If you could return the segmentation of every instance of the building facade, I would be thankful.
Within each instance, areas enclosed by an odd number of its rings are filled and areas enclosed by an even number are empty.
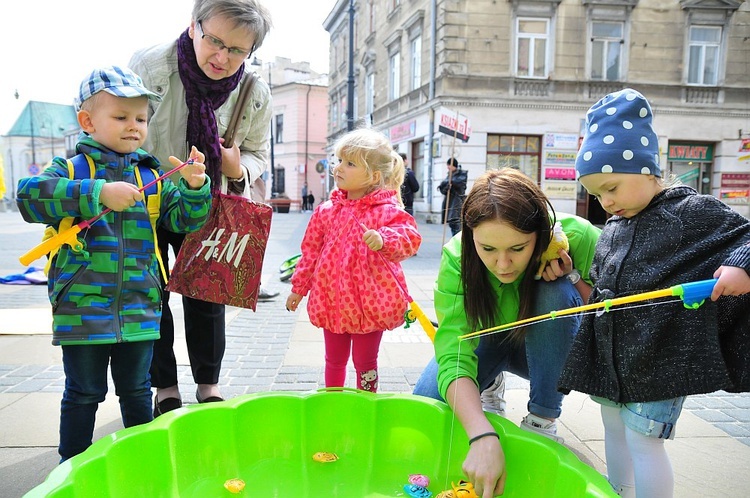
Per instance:
[[[559,211],[578,213],[602,224],[606,215],[575,182],[574,163],[587,109],[605,94],[631,86],[645,95],[653,105],[663,173],[672,173],[701,192],[714,195],[750,218],[750,7],[747,2],[730,0],[339,0],[323,24],[331,35],[329,85],[329,144],[347,129],[346,113],[351,79],[353,83],[354,118],[358,126],[368,124],[386,133],[398,149],[406,153],[423,187],[417,195],[415,210],[435,220],[443,198],[435,189],[446,173],[445,160],[454,155],[468,172],[470,182],[487,169],[508,166],[520,169],[537,181]],[[353,19],[353,71],[349,71],[349,18]]]
[[[272,93],[272,146],[271,163],[267,177],[267,196],[287,198],[301,203],[302,188],[307,185],[306,191],[314,196],[316,204],[325,197],[326,190],[325,185],[327,168],[326,153],[328,106],[327,76],[313,72],[307,62],[293,63],[288,58],[276,57],[274,61],[263,64],[263,69],[258,71],[268,80]]]

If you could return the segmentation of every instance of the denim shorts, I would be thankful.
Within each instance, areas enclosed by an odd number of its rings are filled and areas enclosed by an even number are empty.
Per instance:
[[[676,423],[681,413],[685,397],[649,402],[617,403],[607,399],[594,396],[590,396],[595,402],[607,406],[620,408],[620,415],[625,426],[638,433],[649,437],[661,439],[674,439]]]

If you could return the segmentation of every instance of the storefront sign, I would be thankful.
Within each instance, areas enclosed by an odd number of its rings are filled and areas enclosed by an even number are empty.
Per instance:
[[[749,204],[748,200],[750,199],[750,190],[737,190],[721,189],[719,199],[727,204],[731,204],[736,205],[736,204],[745,205]]]
[[[669,144],[668,156],[668,160],[673,161],[712,161],[713,157],[713,144]]]
[[[470,123],[467,117],[446,108],[441,108],[437,111],[435,120],[438,126],[438,131],[450,136],[454,136],[458,139],[464,142],[468,142],[471,132],[471,128]]]
[[[544,134],[544,148],[565,149],[569,149],[576,150],[578,147],[578,143],[579,137],[575,134],[549,133]]]
[[[389,137],[391,142],[395,144],[410,138],[414,137],[416,133],[416,122],[417,121],[413,120],[408,122],[398,124],[394,126],[389,129]]]
[[[731,189],[750,189],[750,173],[721,173],[721,187]]]
[[[547,181],[542,184],[542,190],[547,197],[551,199],[567,199],[572,200],[576,199],[576,189],[577,185],[575,182]]]
[[[568,168],[548,167],[544,169],[544,180],[575,180],[575,168]]]
[[[567,166],[574,167],[577,154],[577,152],[573,151],[554,151],[548,150],[544,152],[544,157],[543,164],[551,166],[556,165],[563,166]]]

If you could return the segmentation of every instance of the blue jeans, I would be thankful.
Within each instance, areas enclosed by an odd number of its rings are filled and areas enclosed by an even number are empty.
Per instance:
[[[65,388],[61,405],[60,424],[60,442],[58,450],[62,462],[82,452],[92,444],[96,413],[98,406],[105,398],[108,388],[107,377],[108,365],[111,359],[112,376],[119,401],[122,419],[125,428],[153,421],[152,404],[152,395],[149,371],[152,357],[153,341],[129,342],[128,343],[87,345],[62,345],[62,357],[65,376]]]
[[[488,387],[501,372],[508,371],[530,381],[530,398],[527,408],[529,412],[542,417],[555,418],[560,417],[563,394],[556,389],[560,374],[580,324],[580,316],[572,315],[527,326],[524,342],[520,343],[502,339],[502,333],[481,337],[475,352],[478,359],[478,372],[476,381],[481,391]],[[539,281],[536,286],[531,317],[582,305],[582,299],[568,279],[561,278],[551,282]],[[442,400],[438,389],[437,380],[438,366],[434,357],[422,373],[413,390],[415,394]]]

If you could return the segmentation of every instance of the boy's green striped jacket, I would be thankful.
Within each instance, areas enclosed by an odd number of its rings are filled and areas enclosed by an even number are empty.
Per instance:
[[[53,344],[100,344],[158,339],[162,295],[154,235],[144,200],[121,212],[111,212],[78,235],[84,242],[84,250],[75,254],[68,245],[62,246],[50,268],[48,286],[53,313]],[[24,178],[19,181],[17,199],[19,211],[27,222],[57,226],[64,217],[76,217],[76,223],[95,217],[105,208],[98,200],[102,187],[107,182],[123,181],[136,185],[135,170],[138,165],[159,169],[159,160],[140,149],[133,153],[123,154],[112,152],[88,137],[84,137],[77,145],[77,152],[89,155],[95,163],[95,178],[70,179],[66,159],[58,157],[38,176]],[[191,190],[182,178],[177,186],[166,178],[162,184],[158,226],[180,234],[195,231],[205,223],[211,206],[211,198],[209,180],[200,190]]]

